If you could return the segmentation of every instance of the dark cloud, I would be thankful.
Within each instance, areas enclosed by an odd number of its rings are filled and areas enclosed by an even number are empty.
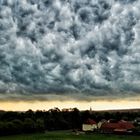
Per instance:
[[[103,96],[107,97],[114,96],[117,98],[121,96],[138,96],[140,93],[140,30],[140,4],[139,0],[56,0],[0,0],[0,94],[0,99],[8,98],[10,99],[17,98],[21,99],[36,98],[40,99],[45,97],[51,99],[57,95],[68,96],[73,98],[84,99]]]

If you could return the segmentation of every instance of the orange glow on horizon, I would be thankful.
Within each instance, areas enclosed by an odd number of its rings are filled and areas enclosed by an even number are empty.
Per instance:
[[[140,102],[138,101],[116,100],[108,101],[104,100],[101,100],[97,101],[86,102],[82,101],[14,101],[4,101],[0,102],[0,110],[13,111],[25,111],[30,109],[35,110],[47,110],[51,108],[57,107],[61,109],[66,108],[73,108],[75,107],[81,110],[91,109],[90,108],[90,107],[94,110],[100,110],[123,109],[127,109],[140,108]]]

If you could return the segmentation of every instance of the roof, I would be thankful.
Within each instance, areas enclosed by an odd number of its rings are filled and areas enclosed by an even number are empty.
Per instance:
[[[126,129],[114,129],[115,132],[126,132],[128,130]]]
[[[102,124],[101,129],[114,129],[112,130],[117,129],[128,129],[126,130],[131,129],[135,128],[134,127],[134,125],[130,122],[124,121],[120,121],[116,123],[105,122],[107,123]]]
[[[87,119],[87,121],[83,124],[89,124],[92,125],[97,123],[95,121],[91,119]]]

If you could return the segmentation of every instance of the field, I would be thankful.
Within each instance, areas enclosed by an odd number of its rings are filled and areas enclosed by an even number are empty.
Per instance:
[[[59,131],[57,132],[47,132],[44,134],[36,134],[22,135],[10,136],[0,137],[0,140],[140,140],[140,136],[125,136],[109,135],[93,134],[81,134],[77,135],[74,133],[66,131]]]

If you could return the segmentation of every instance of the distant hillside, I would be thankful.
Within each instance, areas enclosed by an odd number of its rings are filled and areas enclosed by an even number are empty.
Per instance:
[[[140,112],[140,109],[122,109],[116,110],[118,109],[114,110],[105,110],[93,111],[96,112],[123,112],[121,113],[126,112]]]

